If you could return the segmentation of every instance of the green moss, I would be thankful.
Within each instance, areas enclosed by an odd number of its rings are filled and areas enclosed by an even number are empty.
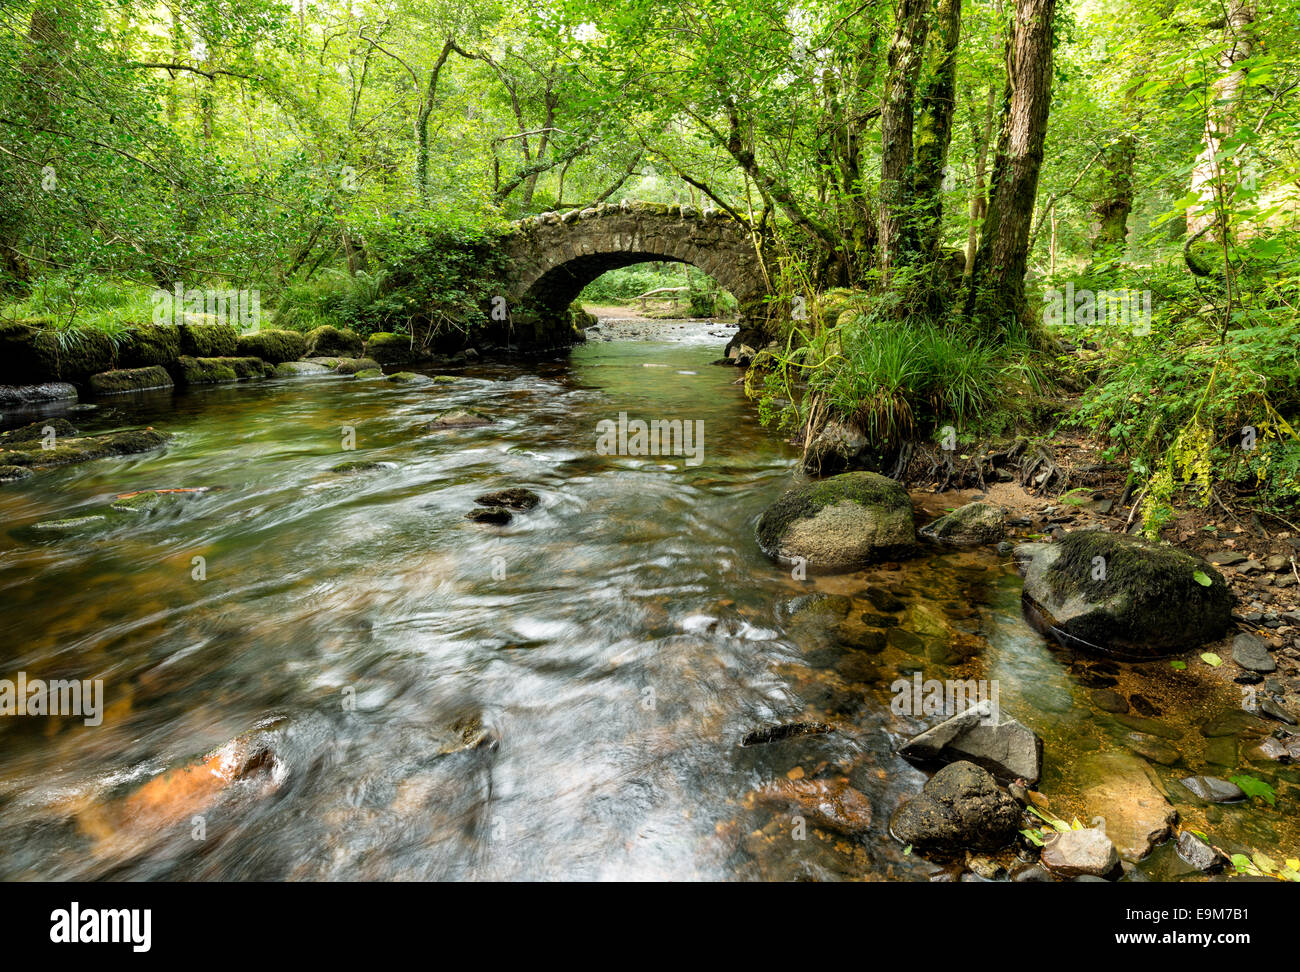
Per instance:
[[[289,361],[275,365],[274,376],[280,378],[289,378],[314,375],[328,374],[331,370],[322,365],[303,361]]]
[[[181,339],[179,329],[173,326],[153,324],[135,325],[126,332],[119,353],[119,364],[126,368],[171,365],[181,353]]]
[[[386,380],[396,383],[412,383],[427,380],[423,376],[412,372],[402,371],[388,375]]]
[[[346,475],[378,470],[385,467],[382,463],[374,461],[369,461],[358,460],[341,463],[331,468],[332,472]]]
[[[775,550],[789,526],[795,521],[811,517],[824,508],[846,500],[868,507],[911,513],[911,501],[902,486],[889,478],[870,472],[854,472],[837,475],[789,490],[761,515],[757,528],[759,544],[766,550]]]
[[[177,361],[178,379],[184,384],[207,384],[238,381],[239,375],[227,358],[194,357],[183,354]]]
[[[5,483],[17,481],[30,477],[34,473],[29,469],[21,466],[11,465],[0,465],[0,483]]]
[[[343,375],[354,375],[360,372],[372,370],[381,371],[380,365],[371,358],[340,358],[335,368],[336,372]]]
[[[268,329],[239,336],[237,346],[237,350],[240,355],[260,358],[273,364],[296,360],[304,356],[308,349],[308,340],[306,336],[296,331]]]
[[[46,450],[39,447],[9,450],[0,453],[8,464],[29,467],[50,467],[82,462],[105,457],[129,455],[148,451],[162,446],[172,437],[167,433],[151,429],[113,433],[100,436],[59,439],[53,449]]]
[[[411,341],[409,337],[388,332],[378,332],[370,335],[365,344],[364,354],[382,365],[397,364],[412,360],[414,356],[411,349]]]
[[[45,538],[57,538],[97,532],[107,529],[114,525],[115,519],[104,514],[95,514],[83,516],[40,521],[31,525],[28,529],[32,535]]]
[[[47,435],[46,429],[51,429],[56,439],[73,437],[77,436],[77,430],[68,420],[59,418],[39,420],[13,430],[0,434],[0,449],[9,449],[20,443],[37,443]]]
[[[334,356],[355,358],[361,355],[364,349],[364,342],[360,335],[350,329],[325,325],[308,332],[306,354],[314,356]]]
[[[231,325],[220,323],[181,323],[178,328],[181,355],[200,358],[229,357],[235,355],[239,337],[238,331]]]
[[[371,379],[383,377],[383,372],[378,368],[363,369],[354,373],[354,377],[360,379]]]
[[[1047,578],[1054,589],[1084,595],[1090,600],[1105,600],[1115,595],[1137,590],[1159,599],[1177,596],[1179,604],[1190,595],[1227,593],[1227,584],[1220,573],[1199,558],[1171,547],[1156,545],[1138,537],[1098,531],[1073,531],[1057,543],[1060,553],[1047,572]],[[1211,579],[1211,586],[1207,588],[1197,583],[1193,575],[1198,570]],[[1105,572],[1095,570],[1095,560],[1099,556],[1104,562]]]
[[[90,376],[89,385],[93,392],[100,395],[115,394],[143,390],[172,388],[173,382],[167,371],[162,366],[155,365],[146,367],[114,370]]]

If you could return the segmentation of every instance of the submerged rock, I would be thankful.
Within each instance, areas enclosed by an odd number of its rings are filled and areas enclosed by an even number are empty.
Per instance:
[[[919,532],[928,539],[951,545],[971,545],[995,543],[1003,539],[1006,532],[1005,512],[999,507],[989,503],[973,502],[960,507],[930,523]]]
[[[853,571],[871,563],[903,557],[913,552],[915,543],[912,504],[905,490],[899,483],[869,471],[844,474],[790,489],[761,515],[756,528],[757,540],[764,552],[782,562],[805,561],[809,568],[829,572]]]
[[[778,780],[768,784],[755,793],[756,803],[771,808],[778,808],[802,816],[815,826],[852,836],[862,834],[869,829],[872,817],[871,803],[867,796],[852,787],[846,778],[820,779]]]
[[[1069,878],[1085,875],[1104,877],[1114,871],[1119,864],[1119,856],[1113,843],[1103,830],[1091,828],[1056,833],[1048,836],[1041,857],[1042,863],[1054,874],[1060,877]]]
[[[523,488],[509,488],[480,495],[473,500],[479,505],[504,507],[519,511],[526,511],[535,508],[540,502],[540,496],[533,491]]]
[[[493,424],[495,420],[486,414],[472,410],[456,408],[447,410],[439,414],[423,428],[427,430],[436,430],[454,428],[474,428]]]
[[[921,762],[939,760],[949,762],[965,759],[994,774],[1005,783],[1019,779],[1031,785],[1040,779],[1043,743],[1036,734],[1014,719],[996,716],[990,703],[985,700],[913,737],[899,749],[899,754],[907,759]]]
[[[355,460],[342,463],[331,467],[331,472],[343,475],[350,475],[379,470],[386,468],[384,463],[376,461]]]
[[[24,467],[12,465],[0,465],[0,483],[4,483],[13,482],[28,478],[33,475],[32,470]]]
[[[1253,634],[1243,632],[1237,635],[1232,644],[1232,659],[1239,666],[1249,671],[1265,674],[1276,671],[1277,665],[1270,653],[1267,643]]]
[[[747,747],[765,744],[803,736],[825,734],[835,732],[835,727],[823,723],[811,722],[796,722],[766,727],[749,732],[742,738],[741,747]]]
[[[474,510],[465,514],[465,518],[475,522],[496,525],[504,525],[509,523],[513,517],[511,512],[507,509],[499,507],[490,507],[482,509]]]
[[[371,368],[363,368],[353,373],[353,377],[360,379],[371,379],[383,377],[383,373],[381,369],[377,367]]]
[[[205,487],[193,488],[148,490],[120,495],[110,506],[113,511],[136,513],[153,513],[208,492]]]
[[[106,514],[91,514],[81,516],[39,521],[31,525],[27,528],[33,536],[47,538],[61,538],[96,533],[114,526],[114,520]]]
[[[1070,647],[1098,650],[1130,657],[1157,657],[1190,649],[1222,637],[1232,622],[1233,597],[1221,575],[1200,557],[1130,536],[1096,531],[1075,531],[1035,552],[1026,572],[1023,593],[1032,620]]]
[[[24,448],[4,449],[0,454],[0,459],[9,465],[29,467],[52,467],[108,457],[135,454],[159,448],[171,439],[170,434],[151,429],[144,429],[105,434],[98,436],[59,438],[52,449],[42,449],[39,444],[27,443]]]
[[[990,773],[970,762],[961,761],[949,764],[937,772],[924,786],[920,794],[900,807],[891,820],[890,829],[896,838],[923,851],[959,852],[966,849],[995,850],[1011,842],[1019,830],[1021,809],[1012,797],[1000,789]]]
[[[114,370],[93,375],[89,378],[89,386],[96,395],[120,394],[129,392],[172,388],[174,382],[164,367],[155,366]]]
[[[1181,780],[1182,785],[1199,798],[1210,802],[1221,803],[1241,801],[1245,799],[1245,793],[1235,784],[1222,778],[1207,776],[1192,776]]]
[[[386,380],[390,382],[401,384],[407,384],[425,382],[429,380],[427,377],[413,372],[405,371],[400,371],[387,376]]]
[[[1078,758],[1074,776],[1080,787],[1080,795],[1088,813],[1103,818],[1103,827],[1123,859],[1136,862],[1145,857],[1155,845],[1169,836],[1178,815],[1165,797],[1150,766],[1142,758],[1126,753],[1090,753]]]
[[[34,422],[0,434],[0,449],[8,449],[20,443],[38,443],[42,440],[52,437],[56,443],[58,439],[75,437],[79,431],[67,419],[55,418]]]

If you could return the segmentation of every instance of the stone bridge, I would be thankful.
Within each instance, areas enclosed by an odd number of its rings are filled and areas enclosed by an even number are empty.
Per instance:
[[[564,213],[547,213],[516,222],[515,232],[505,239],[509,304],[516,326],[568,318],[568,309],[584,288],[607,271],[645,262],[660,261],[688,263],[705,272],[738,300],[742,327],[762,325],[769,288],[750,227],[718,211],[701,211],[689,206],[625,202]]]

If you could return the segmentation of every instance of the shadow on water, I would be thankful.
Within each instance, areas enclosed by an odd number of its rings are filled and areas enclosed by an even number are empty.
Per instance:
[[[1197,696],[1164,667],[1089,663],[1051,648],[1022,621],[1016,573],[990,551],[939,553],[846,576],[796,580],[761,556],[752,538],[755,518],[790,482],[797,452],[759,425],[730,368],[712,367],[717,341],[589,344],[558,360],[468,368],[456,383],[409,385],[326,377],[113,401],[71,415],[88,432],[143,422],[177,434],[165,452],[54,470],[0,490],[0,517],[9,529],[101,508],[118,494],[143,489],[207,487],[208,491],[101,534],[41,543],[0,536],[0,675],[104,679],[105,716],[98,728],[71,717],[0,720],[0,877],[173,879],[842,878],[928,879],[936,866],[903,851],[885,832],[889,813],[926,778],[894,754],[897,744],[933,720],[890,712],[890,684],[901,677],[998,679],[1002,707],[1046,737],[1045,790],[1072,799],[1071,753],[1124,747],[1131,728],[1091,704],[1089,692],[1105,679],[1150,701],[1179,733],[1162,776],[1172,779],[1224,753],[1185,716],[1232,706],[1232,699]],[[815,829],[793,840],[789,812],[754,796],[778,779],[844,779],[871,802],[873,824],[857,839]],[[703,421],[704,457],[597,455],[597,422],[630,418]],[[259,726],[273,759],[224,786],[182,771],[149,790],[141,785]],[[481,492],[515,485],[538,492],[542,503],[500,528],[465,520]],[[1254,808],[1215,808],[1244,843],[1294,841],[1278,814]],[[750,730],[792,720],[826,722],[836,731],[741,747]],[[440,410],[474,406],[497,420],[481,428],[420,431]],[[384,464],[347,477],[330,470],[345,459]],[[341,452],[345,426],[356,430],[356,451]]]

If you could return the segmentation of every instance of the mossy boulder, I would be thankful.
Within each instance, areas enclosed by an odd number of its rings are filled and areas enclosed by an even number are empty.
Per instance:
[[[354,460],[341,463],[330,468],[332,472],[342,475],[353,475],[385,469],[388,465],[378,461]]]
[[[288,361],[275,365],[274,376],[280,378],[288,378],[331,374],[333,370],[321,364],[304,361]]]
[[[455,408],[441,412],[430,422],[424,427],[424,431],[434,431],[457,428],[474,428],[493,424],[495,420],[490,416],[474,410],[459,408]]]
[[[32,471],[25,467],[13,465],[0,465],[0,483],[6,483],[18,481],[29,477],[33,475]]]
[[[922,536],[941,543],[957,546],[996,543],[1004,538],[1006,533],[1005,512],[993,503],[973,502],[964,505],[930,523],[920,531]]]
[[[185,489],[147,490],[121,495],[110,504],[110,509],[117,512],[144,515],[175,507],[202,494],[206,488]]]
[[[18,428],[0,434],[0,449],[10,449],[22,444],[38,443],[50,436],[55,440],[77,436],[78,431],[72,423],[62,418],[53,418],[33,422]]]
[[[221,360],[230,367],[240,379],[250,379],[266,377],[272,373],[274,369],[269,363],[257,357],[229,357]]]
[[[1130,536],[1099,531],[1074,531],[1056,543],[1039,546],[1026,568],[1023,594],[1030,620],[1068,646],[1137,658],[1160,657],[1188,650],[1222,637],[1231,626],[1234,599],[1222,575],[1204,560],[1189,553]]]
[[[364,371],[374,371],[381,372],[382,370],[378,362],[372,359],[364,357],[360,358],[340,358],[335,367],[336,372],[343,375],[355,375]]]
[[[171,365],[181,353],[180,330],[175,326],[160,324],[138,324],[126,331],[119,349],[118,364],[124,369]]]
[[[99,533],[111,528],[118,522],[116,517],[101,513],[39,521],[28,526],[22,534],[29,538],[42,539],[55,539]]]
[[[912,504],[906,490],[895,481],[869,471],[842,474],[791,489],[761,515],[755,532],[762,551],[785,563],[804,561],[809,569],[827,572],[848,572],[872,563],[904,557],[914,551],[915,539]]]
[[[225,323],[196,321],[178,324],[177,329],[179,335],[180,355],[201,358],[231,357],[235,355],[239,339],[239,331],[233,326]]]
[[[276,365],[290,361],[295,361],[305,355],[308,349],[308,338],[300,332],[274,329],[266,329],[239,336],[237,346],[238,355],[256,357]]]
[[[0,380],[27,383],[45,382],[54,379],[83,382],[92,374],[113,369],[118,352],[108,334],[92,329],[60,330],[25,321],[0,321]]]
[[[328,356],[357,358],[363,354],[365,342],[358,333],[350,329],[342,329],[327,325],[308,331],[306,354],[312,356]]]
[[[400,371],[387,376],[386,380],[390,382],[401,384],[410,384],[414,383],[427,382],[429,379],[425,376],[412,372],[404,371]]]
[[[89,380],[90,389],[97,395],[108,395],[139,391],[172,388],[174,383],[166,369],[158,365],[114,370],[91,376]]]
[[[406,363],[415,359],[416,355],[412,351],[410,337],[387,332],[375,332],[366,340],[364,348],[365,356],[374,360],[382,366]]]
[[[182,355],[175,364],[175,373],[179,382],[186,385],[209,384],[239,381],[240,375],[230,363],[231,359],[222,357],[197,357]]]
[[[354,373],[353,377],[360,379],[374,379],[383,377],[383,373],[381,369],[377,368],[370,368],[358,371]]]
[[[50,467],[82,462],[106,457],[136,454],[158,448],[170,440],[171,434],[151,429],[131,430],[97,436],[57,438],[53,448],[44,450],[39,442],[20,443],[18,448],[6,448],[0,455],[6,464],[28,467]]]

